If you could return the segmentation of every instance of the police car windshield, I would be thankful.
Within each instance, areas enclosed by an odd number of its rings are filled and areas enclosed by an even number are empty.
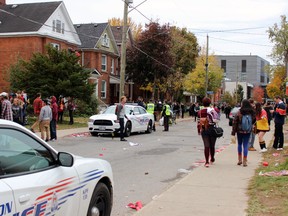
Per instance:
[[[107,108],[103,113],[104,114],[115,114],[115,110],[116,106],[111,106]]]

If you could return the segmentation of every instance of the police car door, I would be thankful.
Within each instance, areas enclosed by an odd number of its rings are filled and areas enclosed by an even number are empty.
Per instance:
[[[2,179],[3,175],[1,175],[1,167],[0,167],[0,189],[1,193],[0,200],[0,215],[2,216],[11,215],[16,211],[14,203],[15,203],[14,200],[12,191],[10,187],[5,183],[1,180],[1,177]],[[1,157],[0,160],[1,162]],[[0,165],[1,166],[1,163]]]
[[[16,206],[16,213],[14,208],[13,216],[22,216],[31,215],[35,216],[42,215],[78,215],[78,209],[80,197],[79,186],[79,182],[77,174],[73,167],[66,167],[58,166],[54,156],[52,154],[52,149],[50,149],[38,140],[20,130],[9,128],[0,128],[0,138],[5,147],[5,160],[2,167],[5,178],[1,178],[13,191],[15,202],[11,203],[11,198],[5,200],[3,204],[6,212],[8,212],[8,207]],[[1,198],[2,196],[2,189],[1,191]]]
[[[146,132],[148,124],[150,119],[148,118],[148,114],[146,110],[144,108],[140,107],[139,108],[141,119],[141,130],[145,130]]]

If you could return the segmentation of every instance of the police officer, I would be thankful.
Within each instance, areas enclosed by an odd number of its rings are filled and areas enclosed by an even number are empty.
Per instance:
[[[169,119],[171,115],[170,108],[169,104],[165,101],[164,104],[162,112],[162,116],[164,117],[164,130],[162,131],[169,131]]]
[[[156,131],[155,124],[156,119],[156,115],[154,111],[155,109],[155,104],[154,104],[152,99],[150,99],[148,104],[147,105],[147,109],[146,107],[147,112],[154,115],[154,118],[153,131]]]

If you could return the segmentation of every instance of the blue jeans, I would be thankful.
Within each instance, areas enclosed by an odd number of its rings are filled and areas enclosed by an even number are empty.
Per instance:
[[[248,140],[249,144],[249,148],[252,147],[254,147],[255,135],[254,133],[250,133],[249,142]]]
[[[244,157],[247,157],[248,155],[248,145],[250,134],[250,133],[245,134],[241,133],[237,133],[238,149],[238,155],[242,154],[242,145],[243,147],[243,153]]]
[[[50,122],[50,127],[51,141],[53,139],[57,139],[56,128],[56,120],[54,119],[53,118]]]

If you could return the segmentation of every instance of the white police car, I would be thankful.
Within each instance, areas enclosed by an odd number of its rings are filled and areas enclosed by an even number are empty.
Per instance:
[[[84,158],[63,152],[58,152],[27,129],[13,122],[4,120],[0,120],[0,216],[24,216],[29,215],[38,216],[42,215],[75,216],[109,216],[111,212],[113,192],[113,185],[112,170],[110,164],[106,161],[98,159]]]
[[[137,105],[131,104],[125,104],[125,112],[128,119],[124,119],[125,128],[124,130],[125,136],[129,137],[131,133],[138,132],[144,132],[151,133],[153,128],[154,122],[154,115],[149,113],[142,107]],[[116,121],[117,117],[115,114],[116,105],[109,106],[102,114],[93,115],[89,118],[88,125],[89,132],[93,135],[97,135],[100,133],[110,133],[114,132],[120,128],[120,124]]]

